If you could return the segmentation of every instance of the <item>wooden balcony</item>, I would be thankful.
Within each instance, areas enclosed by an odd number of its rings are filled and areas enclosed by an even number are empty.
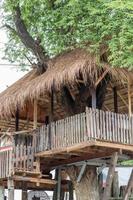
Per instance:
[[[4,178],[9,176],[12,174],[21,174],[25,173],[35,175],[33,176],[40,175],[40,168],[37,167],[36,158],[40,156],[42,164],[45,160],[45,166],[43,165],[44,169],[49,169],[54,166],[71,163],[79,161],[111,156],[114,151],[118,151],[131,157],[133,157],[133,116],[129,117],[128,115],[124,114],[116,114],[116,113],[99,110],[98,109],[86,108],[86,112],[72,116],[52,123],[48,125],[44,125],[39,128],[34,130],[29,133],[24,132],[24,136],[22,138],[23,132],[21,132],[19,143],[15,145],[16,142],[13,142],[11,149],[4,151],[0,150],[0,166],[1,170],[0,174],[0,178]],[[18,136],[20,133],[17,133],[17,138]]]
[[[93,141],[97,140],[115,143],[133,145],[133,116],[131,117],[125,114],[116,114],[116,113],[99,110],[97,109],[88,108],[87,107],[86,112],[69,117],[55,122],[51,123],[51,125],[45,125],[40,128],[36,130],[36,152],[42,152],[42,151],[58,149],[73,146],[73,145],[89,141]]]
[[[114,151],[118,151],[124,154],[128,154],[131,158],[133,154],[133,116],[130,117],[126,114],[118,114],[111,112],[99,110],[97,109],[87,108],[84,113],[79,114],[51,123],[51,125],[45,125],[39,128],[35,132],[35,150],[36,156],[43,157],[43,158],[47,164],[47,160],[51,160],[51,166],[70,163],[79,161],[84,160],[102,157],[106,157],[111,155]]]

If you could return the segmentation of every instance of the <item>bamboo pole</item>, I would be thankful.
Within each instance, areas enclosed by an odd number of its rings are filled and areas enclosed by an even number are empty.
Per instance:
[[[33,128],[36,129],[37,127],[37,100],[35,98],[34,103],[34,107],[33,120]]]
[[[133,115],[132,114],[132,106],[131,93],[131,81],[129,77],[128,80],[128,108],[129,116]]]

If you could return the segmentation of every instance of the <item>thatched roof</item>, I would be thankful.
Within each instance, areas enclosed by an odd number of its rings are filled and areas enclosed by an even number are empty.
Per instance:
[[[126,82],[129,76],[133,81],[133,72],[129,72],[129,71],[125,69],[115,68],[111,68],[106,64],[97,64],[97,60],[95,56],[90,54],[84,50],[78,49],[71,51],[50,60],[48,64],[48,69],[44,74],[39,75],[36,70],[32,70],[26,75],[15,83],[10,87],[0,94],[0,117],[5,119],[5,116],[12,116],[16,109],[18,104],[22,109],[27,101],[33,101],[34,98],[38,99],[41,95],[45,95],[47,99],[47,91],[50,91],[53,84],[56,89],[58,89],[64,84],[72,84],[79,79],[82,75],[82,77],[85,82],[88,80],[92,83],[95,83],[98,78],[103,70],[108,70],[108,72],[112,78],[112,79],[124,82]]]

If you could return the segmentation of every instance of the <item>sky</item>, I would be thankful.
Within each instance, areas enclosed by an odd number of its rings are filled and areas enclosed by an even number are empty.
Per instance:
[[[19,70],[18,70],[16,66],[10,66],[10,64],[8,65],[3,65],[1,64],[6,64],[9,62],[7,61],[2,59],[3,55],[4,42],[5,44],[7,40],[6,35],[6,34],[5,30],[1,29],[0,32],[0,92],[2,92],[4,90],[13,83],[25,74],[27,72],[23,72]]]

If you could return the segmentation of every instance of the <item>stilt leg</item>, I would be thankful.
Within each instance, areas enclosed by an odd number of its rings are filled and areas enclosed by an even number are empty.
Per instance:
[[[10,177],[8,180],[8,200],[14,200],[14,182]]]

